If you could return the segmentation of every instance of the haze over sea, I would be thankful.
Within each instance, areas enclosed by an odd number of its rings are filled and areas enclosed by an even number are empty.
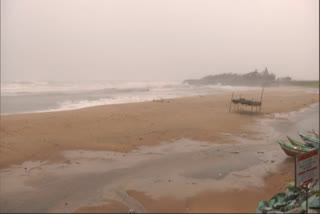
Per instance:
[[[59,111],[77,109],[100,105],[126,103],[149,101],[163,99],[180,97],[202,95],[211,94],[220,91],[226,91],[247,89],[247,87],[237,87],[217,85],[199,86],[193,86],[179,82],[172,82],[164,81],[160,82],[148,81],[104,81],[72,82],[36,81],[7,81],[1,83],[1,114],[31,113],[38,112]]]

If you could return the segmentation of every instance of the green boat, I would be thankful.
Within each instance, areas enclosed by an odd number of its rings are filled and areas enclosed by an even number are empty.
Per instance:
[[[294,157],[305,152],[306,152],[306,150],[301,148],[301,147],[292,146],[292,145],[284,143],[285,142],[279,141],[278,141],[281,147],[285,153],[289,156]]]
[[[318,146],[320,144],[320,140],[306,135],[300,132],[298,132],[298,133],[303,140],[308,141],[314,143],[316,143]]]
[[[312,146],[308,146],[303,143],[300,142],[293,139],[288,136],[287,137],[288,139],[293,146],[296,146],[307,149],[314,148],[316,148]]]

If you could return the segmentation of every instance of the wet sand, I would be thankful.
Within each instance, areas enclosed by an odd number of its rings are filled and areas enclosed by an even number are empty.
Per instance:
[[[0,160],[1,172],[1,212],[126,212],[130,209],[141,212],[253,212],[259,200],[270,198],[277,191],[282,191],[289,180],[293,180],[291,172],[288,168],[293,164],[292,160],[287,158],[274,139],[284,139],[283,133],[295,135],[297,130],[305,131],[319,127],[319,105],[297,113],[285,114],[319,102],[318,94],[299,89],[278,88],[265,90],[262,114],[240,113],[228,113],[230,93],[221,93],[214,95],[142,103],[106,106],[62,112],[1,116],[1,156]],[[240,92],[248,96],[259,96],[259,91]]]
[[[238,203],[242,193],[258,200],[257,195],[264,196],[259,190],[264,184],[265,177],[276,170],[275,163],[286,161],[285,157],[275,144],[267,144],[262,141],[246,141],[239,144],[215,144],[184,139],[173,142],[150,147],[143,147],[126,154],[117,152],[91,151],[78,150],[63,153],[68,160],[62,163],[48,164],[40,161],[29,161],[20,166],[1,171],[2,196],[1,207],[7,212],[72,212],[85,204],[90,205],[87,209],[95,208],[103,205],[104,212],[110,212],[115,210],[105,210],[109,206],[117,208],[119,203],[138,212],[180,212],[182,207],[186,212],[191,208],[191,212],[210,211],[214,207],[215,212],[222,208],[227,212],[229,208],[234,211],[236,207],[222,205],[221,201]],[[254,208],[248,206],[248,201],[242,202],[244,211],[248,212]],[[171,203],[177,201],[176,206],[163,206],[163,204]],[[204,206],[212,198],[218,199]],[[162,210],[157,210],[162,203]],[[231,140],[239,137],[231,137]],[[79,210],[85,211],[85,207]],[[242,211],[238,207],[236,211]],[[209,195],[209,199],[205,200]]]

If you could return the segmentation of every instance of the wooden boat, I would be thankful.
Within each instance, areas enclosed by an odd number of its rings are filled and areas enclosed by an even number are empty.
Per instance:
[[[298,132],[298,133],[303,140],[313,143],[315,146],[316,147],[318,147],[319,143],[320,145],[320,140],[306,135],[300,132]]]
[[[308,151],[310,150],[303,149],[300,147],[293,146],[285,143],[281,141],[278,141],[281,147],[285,153],[289,156],[294,157],[307,151]]]
[[[312,145],[314,144],[310,144],[313,146],[304,145],[306,144],[300,142],[293,139],[288,136],[287,137],[288,139],[293,146],[296,146],[307,149],[314,148],[316,148]]]

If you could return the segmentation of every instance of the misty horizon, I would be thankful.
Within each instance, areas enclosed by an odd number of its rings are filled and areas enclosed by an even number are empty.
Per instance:
[[[2,0],[1,5],[1,81],[182,81],[186,79],[198,79],[208,75],[227,73],[245,74],[256,69],[260,71],[266,68],[278,77],[290,76],[295,80],[319,80],[319,4],[318,0],[302,1],[294,0],[274,1],[233,0],[209,1],[184,1],[180,0],[166,1],[147,1],[141,0],[129,1],[75,0],[56,1],[52,0]]]
[[[315,206],[318,180],[316,151],[319,145],[319,0],[0,0],[1,11],[0,60],[0,137],[0,213],[234,213],[288,213],[308,211],[316,214]],[[298,163],[300,155],[311,157]],[[306,194],[305,185],[311,186]]]

